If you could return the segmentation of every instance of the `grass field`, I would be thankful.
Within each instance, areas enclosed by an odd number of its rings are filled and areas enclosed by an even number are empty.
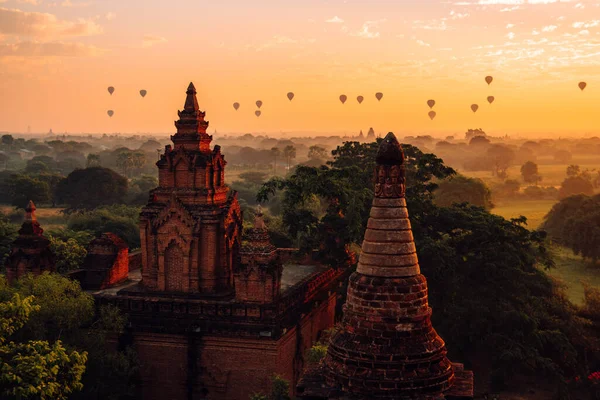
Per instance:
[[[583,304],[584,298],[584,283],[596,288],[600,288],[600,264],[592,265],[589,261],[584,261],[582,257],[575,255],[571,250],[558,247],[554,249],[555,257],[556,267],[548,271],[549,275],[557,279],[566,285],[568,298],[574,303],[579,305]]]
[[[494,214],[499,215],[507,219],[516,218],[522,215],[527,217],[527,227],[533,230],[538,228],[543,221],[544,216],[549,212],[552,207],[556,202],[555,200],[521,200],[508,204],[499,204],[490,211]]]
[[[63,227],[66,223],[66,219],[62,213],[63,208],[47,208],[41,207],[36,209],[36,216],[42,228],[46,231]],[[22,223],[24,216],[24,210],[22,209],[16,210],[14,207],[6,205],[0,205],[0,211],[9,218],[11,222],[19,225]]]

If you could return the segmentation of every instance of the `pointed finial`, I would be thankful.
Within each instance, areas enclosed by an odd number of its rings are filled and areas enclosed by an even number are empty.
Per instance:
[[[25,209],[26,213],[25,214],[24,222],[32,222],[37,220],[35,214],[36,207],[33,201],[31,199]]]
[[[195,112],[199,111],[199,107],[196,96],[197,93],[195,87],[191,81],[186,92],[186,99],[184,107],[184,111],[189,112]]]
[[[395,165],[399,165],[403,164],[404,159],[404,155],[401,147],[398,141],[393,133],[389,132],[381,143],[376,157],[376,163],[380,165],[386,165],[390,166]]]
[[[263,217],[262,209],[260,205],[258,205],[256,210],[254,224],[254,229],[266,229],[266,226],[264,222]]]

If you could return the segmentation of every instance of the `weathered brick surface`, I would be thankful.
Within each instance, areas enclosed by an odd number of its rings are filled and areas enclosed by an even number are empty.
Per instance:
[[[115,285],[127,280],[129,271],[129,256],[127,244],[115,234],[109,233],[104,233],[101,237],[92,240],[88,246],[88,252],[82,266],[83,272],[81,283],[84,289],[104,289]]]

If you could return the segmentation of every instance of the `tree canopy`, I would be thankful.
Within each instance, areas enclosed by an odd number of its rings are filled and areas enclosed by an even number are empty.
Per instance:
[[[61,202],[68,205],[70,209],[82,210],[91,209],[104,205],[109,205],[121,203],[127,192],[128,182],[126,178],[109,169],[100,167],[91,167],[84,169],[79,169],[72,172],[58,184],[57,190],[57,194]]]
[[[491,200],[491,192],[482,180],[479,179],[466,177],[462,175],[456,175],[440,181],[438,189],[434,192],[435,202],[437,205],[445,207],[466,202],[472,205],[482,207],[488,210],[492,208],[493,204]]]

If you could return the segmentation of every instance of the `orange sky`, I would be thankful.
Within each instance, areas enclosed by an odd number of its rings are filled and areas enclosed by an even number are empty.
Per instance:
[[[220,132],[353,132],[373,126],[377,132],[394,131],[404,135],[415,133],[440,135],[480,127],[492,134],[531,135],[599,134],[600,109],[600,1],[575,0],[474,0],[466,1],[318,0],[223,0],[216,2],[184,0],[0,0],[0,131],[25,132],[29,124],[33,132],[132,132],[173,133],[173,121],[182,107],[188,82],[195,82],[201,107],[206,110],[212,128]],[[426,100],[435,98],[437,117],[432,121],[428,118]],[[258,98],[263,101],[261,118],[253,116]],[[489,87],[484,80],[485,75],[494,75],[494,81]],[[589,85],[582,93],[576,84],[583,80]],[[349,98],[343,106],[337,97],[344,92]],[[469,110],[472,102],[481,106],[475,115]],[[297,95],[291,103],[285,96],[289,90]],[[497,98],[491,106],[485,102],[488,94]],[[381,103],[373,95],[379,91],[385,93]],[[117,89],[111,97],[105,89],[111,85]],[[231,104],[236,101],[242,105],[236,113]],[[141,99],[139,89],[147,89],[148,95]],[[366,97],[360,106],[355,99],[358,95]],[[107,109],[115,110],[112,118],[107,117]]]

